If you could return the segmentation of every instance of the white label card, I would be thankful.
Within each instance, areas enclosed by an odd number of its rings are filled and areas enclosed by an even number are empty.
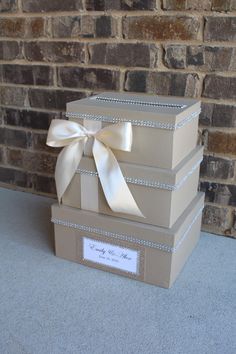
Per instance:
[[[115,245],[99,241],[85,237],[83,237],[83,256],[84,260],[85,260],[115,268],[129,273],[138,274],[139,270],[139,256],[140,252],[136,250],[125,248]]]

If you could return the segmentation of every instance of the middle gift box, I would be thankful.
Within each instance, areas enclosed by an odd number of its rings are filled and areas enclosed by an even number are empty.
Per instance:
[[[144,217],[140,217],[132,215],[120,213],[116,213],[112,211],[106,201],[93,158],[83,157],[73,178],[62,198],[62,204],[73,207],[132,220],[163,227],[171,228],[178,218],[196,196],[198,188],[199,172],[200,163],[203,156],[203,147],[198,146],[183,160],[173,169],[163,169],[124,163],[119,163],[121,169],[130,190],[136,202]]]

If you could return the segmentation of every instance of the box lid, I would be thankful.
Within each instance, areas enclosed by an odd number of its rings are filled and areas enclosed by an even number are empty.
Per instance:
[[[192,226],[200,215],[202,211],[204,203],[204,193],[198,193],[198,194],[182,214],[176,222],[170,229],[141,223],[111,216],[106,216],[101,214],[78,209],[56,204],[52,205],[52,222],[59,225],[80,230],[86,234],[86,232],[92,233],[98,236],[105,236],[111,239],[116,239],[128,241],[132,243],[142,245],[148,247],[159,249],[166,252],[173,253],[177,252],[184,239],[188,237]]]
[[[161,96],[151,95],[110,92],[105,92],[100,94],[79,100],[67,103],[67,116],[70,118],[86,119],[95,120],[111,123],[116,123],[121,121],[130,122],[134,125],[140,126],[144,126],[163,129],[174,130],[182,127],[185,123],[194,118],[198,117],[200,110],[200,101],[196,99],[165,96]]]
[[[181,187],[181,186],[185,181],[199,166],[202,160],[203,154],[203,146],[198,146],[185,158],[173,169],[164,169],[125,163],[123,162],[119,162],[120,167],[127,183],[130,183],[143,186],[169,190],[173,191]],[[91,176],[98,176],[96,169],[95,163],[93,158],[87,157],[82,157],[78,168],[76,172],[82,174],[87,174]]]

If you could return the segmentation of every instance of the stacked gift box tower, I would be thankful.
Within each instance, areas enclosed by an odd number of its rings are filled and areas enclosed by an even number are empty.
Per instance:
[[[68,125],[62,134],[66,144],[50,146],[66,146],[65,155],[60,158],[57,178],[61,180],[74,163],[74,169],[65,183],[62,188],[59,203],[52,206],[52,220],[55,230],[56,255],[69,260],[167,288],[172,285],[198,241],[200,230],[204,196],[198,190],[199,169],[203,154],[203,147],[197,146],[198,120],[200,109],[200,101],[193,99],[154,96],[135,94],[107,92],[67,104]],[[53,127],[53,136],[56,140],[57,127]],[[81,153],[81,148],[83,153],[78,165],[76,159]]]

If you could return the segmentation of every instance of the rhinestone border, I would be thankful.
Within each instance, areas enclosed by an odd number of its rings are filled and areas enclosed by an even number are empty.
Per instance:
[[[158,102],[147,101],[143,101],[131,99],[127,100],[128,99],[123,99],[107,97],[101,96],[103,97],[97,96],[95,96],[95,100],[109,102],[114,102],[124,104],[138,105],[147,106],[163,107],[172,108],[182,109],[186,107],[187,107],[187,105],[181,104],[162,103]],[[92,99],[92,97],[89,98]]]
[[[121,118],[117,116],[97,115],[84,113],[74,112],[67,112],[66,115],[67,118],[88,119],[89,120],[106,122],[107,123],[112,123],[129,122],[134,126],[138,126],[142,127],[153,128],[169,130],[174,131],[181,128],[199,116],[199,115],[201,111],[200,108],[198,111],[194,112],[189,116],[185,118],[180,122],[175,124],[170,123],[156,122],[148,120],[133,120],[126,118]]]
[[[157,243],[150,241],[138,239],[131,235],[121,234],[104,230],[100,228],[95,228],[90,226],[79,224],[74,223],[60,219],[55,218],[51,218],[51,222],[57,225],[59,225],[80,230],[80,231],[92,233],[103,236],[109,237],[115,239],[121,240],[151,248],[155,248],[168,253],[176,253],[178,249],[181,245],[187,236],[191,228],[197,219],[200,215],[204,207],[201,207],[183,234],[181,238],[175,246],[170,246],[166,244],[161,243]]]
[[[128,177],[124,177],[125,181],[128,183],[158,189],[163,189],[171,191],[174,191],[180,188],[187,179],[196,169],[200,164],[202,160],[202,158],[201,158],[182,179],[182,180],[175,185],[167,184],[156,181],[147,180],[139,178]],[[98,172],[96,172],[78,168],[75,173],[83,174],[91,176],[98,177]]]

